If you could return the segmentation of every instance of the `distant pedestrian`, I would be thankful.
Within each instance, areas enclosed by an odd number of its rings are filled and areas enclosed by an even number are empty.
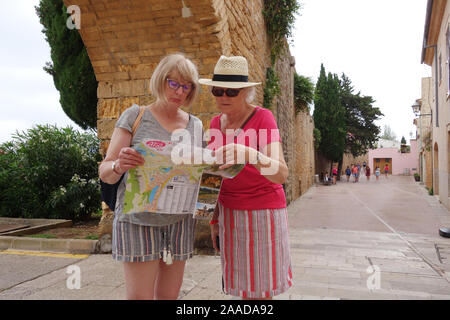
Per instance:
[[[370,179],[371,170],[369,166],[367,166],[366,169],[366,176],[367,180],[371,180]]]
[[[333,169],[332,168],[333,183],[334,184],[336,184],[336,182],[338,174],[338,169],[335,165]]]
[[[388,176],[389,170],[389,166],[387,163],[384,168],[385,177],[387,178]]]
[[[345,172],[347,177],[347,182],[349,182],[351,174],[351,170],[348,165],[347,168]]]
[[[358,169],[356,165],[354,167],[353,165],[352,171],[354,178],[354,183],[357,182],[358,182]]]
[[[376,179],[378,182],[380,174],[380,169],[377,165],[375,172]]]
[[[331,178],[329,176],[328,170],[325,174],[324,179],[324,181],[326,184],[331,181]]]

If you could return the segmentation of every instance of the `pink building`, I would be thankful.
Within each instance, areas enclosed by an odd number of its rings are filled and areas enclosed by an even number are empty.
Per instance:
[[[371,168],[372,173],[374,173],[376,167],[378,166],[382,174],[384,174],[384,168],[386,164],[389,166],[389,172],[394,175],[412,175],[419,172],[418,167],[417,144],[416,139],[410,139],[410,152],[404,153],[403,154],[399,148],[381,148],[369,150],[369,165]]]

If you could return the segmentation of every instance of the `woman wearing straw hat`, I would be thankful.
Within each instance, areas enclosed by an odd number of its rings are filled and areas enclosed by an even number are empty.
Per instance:
[[[269,299],[286,291],[292,284],[291,260],[288,237],[288,227],[285,195],[282,185],[288,177],[288,169],[283,156],[278,129],[271,111],[251,104],[255,94],[255,86],[261,83],[248,82],[248,67],[246,58],[237,56],[231,57],[222,56],[215,66],[213,79],[199,79],[200,84],[210,86],[221,114],[212,119],[210,127],[211,142],[208,147],[214,150],[217,158],[222,160],[222,168],[228,167],[236,163],[247,163],[241,172],[234,178],[223,181],[217,206],[211,221],[211,233],[214,249],[220,250],[223,275],[223,288],[225,293],[248,299]],[[219,235],[219,244],[215,239]]]

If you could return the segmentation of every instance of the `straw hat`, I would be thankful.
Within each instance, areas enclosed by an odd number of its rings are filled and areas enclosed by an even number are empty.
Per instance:
[[[204,85],[221,87],[226,88],[242,88],[254,86],[261,84],[260,82],[256,83],[252,82],[248,82],[248,64],[246,58],[241,56],[237,56],[227,57],[222,55],[218,61],[215,67],[214,72],[213,79],[199,79],[199,83]]]

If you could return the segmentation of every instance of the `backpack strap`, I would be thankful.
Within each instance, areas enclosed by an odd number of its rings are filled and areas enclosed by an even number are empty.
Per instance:
[[[141,120],[146,108],[145,106],[140,106],[140,111],[132,127],[132,137],[134,137],[134,136],[141,121]]]

